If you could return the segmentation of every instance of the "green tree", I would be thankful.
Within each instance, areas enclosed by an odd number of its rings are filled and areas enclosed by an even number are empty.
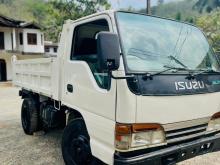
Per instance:
[[[205,11],[209,13],[213,10],[219,7],[220,7],[220,1],[218,0],[198,0],[193,7],[195,9],[196,9],[201,13],[203,13]]]
[[[182,17],[180,12],[179,11],[176,15],[176,20],[179,20],[180,21]]]
[[[49,7],[48,9],[48,13],[54,17],[55,19],[51,21],[49,19],[46,28],[50,39],[51,38],[53,39],[51,40],[56,40],[62,28],[62,26],[65,20],[70,19],[75,20],[84,16],[92,14],[103,10],[108,9],[111,7],[107,0],[53,0],[52,2],[52,0],[48,2]]]
[[[185,20],[185,21],[190,23],[194,23],[194,19],[191,17],[187,17]]]
[[[164,0],[158,0],[158,3],[156,4],[161,5],[164,3]]]
[[[220,10],[216,10],[216,11],[210,13],[197,18],[196,22],[197,26],[201,27],[202,29],[206,34],[210,42],[213,46],[215,50],[219,50],[220,48],[220,16]]]
[[[135,9],[131,6],[130,6],[125,10],[131,12],[135,11]]]

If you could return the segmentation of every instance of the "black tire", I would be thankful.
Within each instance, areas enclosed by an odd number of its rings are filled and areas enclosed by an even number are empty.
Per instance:
[[[21,110],[21,119],[22,125],[24,132],[28,135],[34,135],[32,134],[38,130],[38,111],[35,101],[31,98],[27,98],[25,99],[24,99]]]
[[[101,162],[92,156],[90,145],[90,139],[87,131],[86,126],[82,118],[78,118],[78,119],[71,120],[64,130],[62,140],[62,152],[63,158],[66,164],[67,165],[81,165],[102,164],[102,162]]]

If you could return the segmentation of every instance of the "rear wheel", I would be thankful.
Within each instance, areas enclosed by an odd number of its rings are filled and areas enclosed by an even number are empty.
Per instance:
[[[99,164],[103,164],[100,162],[92,156],[90,145],[90,139],[84,122],[83,119],[79,118],[80,119],[75,119],[69,122],[69,123],[64,130],[63,136],[62,139],[62,152],[63,158],[66,164],[69,165],[82,165]]]
[[[25,98],[27,99],[24,99],[21,110],[21,120],[23,129],[26,134],[31,135],[38,130],[38,110],[36,104],[34,100],[30,98]]]

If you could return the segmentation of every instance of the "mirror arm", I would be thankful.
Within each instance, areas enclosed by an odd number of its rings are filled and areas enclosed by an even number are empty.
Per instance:
[[[118,80],[120,80],[130,78],[134,78],[134,75],[127,76],[119,77],[115,77],[112,73],[112,71],[109,71],[109,76],[110,74],[111,78]]]

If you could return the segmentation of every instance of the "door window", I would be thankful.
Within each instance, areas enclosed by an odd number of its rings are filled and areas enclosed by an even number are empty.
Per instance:
[[[76,27],[75,27],[73,39],[72,51],[71,56],[71,60],[79,60],[87,62],[93,74],[96,81],[100,88],[107,89],[110,87],[110,78],[107,72],[107,71],[100,69],[99,60],[97,53],[97,34],[102,31],[109,31],[109,28],[108,23],[105,19],[101,19],[95,21],[80,25]]]

